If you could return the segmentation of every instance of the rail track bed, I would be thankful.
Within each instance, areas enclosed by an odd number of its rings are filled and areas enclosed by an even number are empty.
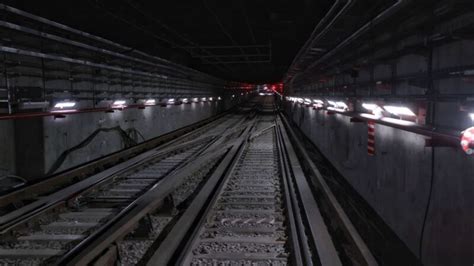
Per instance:
[[[273,97],[256,97],[248,106],[198,130],[183,136],[164,148],[149,151],[117,166],[58,191],[0,218],[0,265],[267,265],[341,265],[345,264],[372,265],[377,264],[361,239],[342,212],[333,212],[335,223],[341,223],[343,230],[336,235],[326,223],[334,218],[321,212],[319,206],[321,197],[314,194],[298,157],[287,130],[275,107]],[[338,210],[337,203],[331,202],[331,206]],[[344,234],[344,245],[338,242]]]
[[[232,173],[217,196],[203,226],[199,231],[199,237],[191,245],[191,251],[184,259],[183,264],[200,265],[250,265],[257,262],[263,262],[274,265],[287,265],[289,253],[287,246],[288,236],[284,208],[281,177],[274,129],[268,131],[250,141],[240,158]],[[273,126],[273,122],[260,122],[257,126],[263,128]]]
[[[84,239],[92,232],[110,218],[116,215],[164,177],[174,171],[194,155],[202,150],[205,144],[200,144],[180,153],[165,158],[155,159],[150,161],[124,173],[120,174],[74,199],[69,206],[65,206],[56,210],[54,214],[45,215],[39,222],[39,228],[37,226],[21,232],[21,235],[2,242],[0,252],[0,258],[8,258],[8,263],[25,263],[33,261],[38,262],[47,262],[49,258],[59,256],[65,253],[76,243]]]
[[[126,167],[121,171],[83,190],[73,190],[70,196],[66,194],[48,209],[32,218],[28,216],[16,223],[2,237],[0,241],[0,265],[27,265],[54,264],[59,258],[102,227],[105,223],[119,214],[165,177],[170,175],[204,151],[215,141],[216,137],[202,137],[202,135],[209,136],[221,136],[228,130],[240,124],[243,120],[241,115],[227,115],[224,119],[184,136],[174,143],[186,145],[177,149],[168,149],[168,151],[158,155],[155,151],[141,162]],[[156,228],[163,227],[171,218],[157,216],[152,219]],[[173,195],[178,201],[182,194],[186,194],[186,190],[182,189]],[[59,197],[60,191],[51,193],[50,198]],[[34,202],[39,207],[43,206],[46,201],[42,203]],[[28,215],[31,211],[25,210],[24,214]],[[15,211],[21,214],[22,209]],[[74,192],[80,193],[74,196]]]

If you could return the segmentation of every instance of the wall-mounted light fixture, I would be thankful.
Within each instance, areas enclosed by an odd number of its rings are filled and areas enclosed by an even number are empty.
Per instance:
[[[76,102],[72,101],[63,101],[55,104],[53,110],[50,111],[53,113],[55,113],[54,118],[55,119],[60,118],[64,118],[66,117],[62,114],[60,113],[74,112],[78,110],[72,108],[76,106]]]
[[[147,99],[146,101],[145,99],[144,105],[148,106],[152,106],[156,105],[156,100],[154,99]]]
[[[341,101],[337,102],[336,103],[337,107],[343,109],[347,110],[348,109],[348,105],[344,102]]]
[[[319,99],[315,99],[312,101],[316,104],[318,104],[323,105],[324,103],[325,102]]]
[[[323,101],[319,99],[313,99],[313,109],[322,109],[324,106],[324,101]]]
[[[175,103],[175,99],[173,98],[171,98],[167,100],[168,104],[174,104]]]
[[[370,103],[364,103],[363,102],[362,107],[365,109],[372,112],[376,109],[380,107],[376,104]]]
[[[364,103],[363,102],[362,107],[374,115],[378,118],[383,117],[383,109],[379,105],[372,103]]]
[[[411,116],[413,117],[417,115],[407,107],[401,106],[388,106],[390,105],[382,107],[386,110],[386,111],[397,116]]]
[[[328,101],[328,103],[330,106],[326,109],[334,111],[344,112],[348,110],[348,106],[345,102],[341,101]]]
[[[74,107],[75,105],[76,107],[76,102],[72,101],[61,101],[63,102],[59,102],[55,104],[54,108],[61,109],[69,109]]]
[[[117,108],[122,109],[126,107],[126,100],[116,100],[112,103],[111,107],[113,108]]]

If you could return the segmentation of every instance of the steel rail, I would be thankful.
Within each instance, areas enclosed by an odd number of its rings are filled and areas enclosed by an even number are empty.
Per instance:
[[[177,169],[158,182],[153,187],[130,204],[112,219],[103,225],[97,230],[66,253],[55,263],[59,265],[82,265],[88,263],[99,255],[101,250],[105,249],[119,237],[130,231],[134,224],[155,207],[150,207],[150,204],[154,206],[165,199],[172,192],[184,182],[186,176],[200,169],[208,162],[214,162],[231,151],[237,141],[222,146],[223,142],[218,141],[233,133],[232,131],[221,136],[219,139],[215,139],[199,152],[189,159]],[[225,128],[226,132],[230,128],[235,127],[244,121],[243,119]],[[221,150],[215,150],[216,146],[220,146]],[[207,138],[210,136],[203,136],[202,138]],[[111,242],[112,237],[116,238]]]
[[[201,169],[203,165],[218,158],[223,155],[228,154],[228,150],[222,150],[218,153],[206,154],[191,162],[173,174],[163,179],[156,184],[147,192],[139,198],[131,205],[122,211],[121,214],[102,226],[91,238],[77,246],[64,255],[57,263],[57,265],[86,265],[93,260],[104,250],[113,243],[120,237],[124,235],[131,230],[131,226],[137,224],[141,218],[153,210],[184,181],[186,176]]]
[[[281,185],[284,189],[286,208],[275,212],[279,213],[284,212],[289,226],[285,230],[290,238],[288,242],[294,249],[294,264],[299,265],[311,265],[318,260],[323,265],[341,265],[340,257],[334,246],[335,239],[329,233],[321,214],[315,197],[296,154],[296,150],[302,149],[301,145],[293,147],[294,140],[290,140],[291,131],[284,126],[288,123],[283,117],[271,121],[277,125],[270,127],[264,124],[259,130],[255,126],[259,117],[253,116],[250,120],[241,119],[241,124],[232,124],[225,129],[232,129],[221,136],[220,140],[229,136],[234,138],[231,142],[225,142],[214,139],[207,143],[206,151],[202,150],[193,157],[185,159],[185,163],[160,180],[149,190],[135,199],[112,218],[98,228],[84,240],[61,256],[59,260],[53,263],[60,265],[87,265],[95,260],[115,242],[128,234],[143,217],[152,212],[178,187],[184,183],[190,174],[201,170],[203,166],[212,164],[214,170],[197,193],[190,204],[160,243],[157,250],[148,261],[148,265],[166,265],[170,263],[175,263],[180,247],[187,245],[183,252],[190,251],[204,221],[208,219],[207,213],[210,211],[225,185],[236,168],[237,160],[244,151],[250,140],[269,132],[273,133],[273,153],[279,159],[270,165],[279,165]],[[345,214],[340,212],[336,220],[342,220],[350,232],[355,231],[355,235],[351,238],[357,245],[369,265],[378,265],[370,260],[370,252],[366,247],[349,221],[343,219]],[[331,198],[330,190],[328,195],[321,195],[325,198]],[[202,141],[213,136],[202,136]],[[270,139],[266,138],[263,144],[270,143]],[[199,224],[192,230],[198,220]],[[257,108],[259,104],[255,104],[253,108]],[[248,162],[253,162],[250,157]]]
[[[309,165],[308,169],[316,179],[311,179],[311,182],[318,187],[320,187],[324,193],[322,195],[329,203],[337,215],[334,219],[338,219],[347,231],[350,238],[357,248],[363,258],[364,258],[366,265],[379,265],[364,241],[346,214],[329,187],[318,169],[311,159],[304,146],[298,139],[287,119],[284,115],[280,115],[281,120],[283,123],[283,130],[285,130],[287,135],[287,141],[293,143],[294,148],[300,155],[301,153],[303,160]]]
[[[292,250],[292,263],[296,265],[313,265],[313,261],[305,231],[305,226],[299,205],[301,200],[305,209],[304,215],[308,221],[312,234],[312,239],[317,243],[312,245],[317,247],[318,258],[322,265],[342,265],[328,231],[325,226],[309,187],[302,191],[301,187],[303,183],[304,176],[293,149],[288,147],[290,143],[281,125],[271,128],[276,137],[275,141],[280,159],[279,164],[281,168],[285,199],[286,203],[286,214],[289,225],[289,238],[291,242]],[[197,243],[201,230],[217,200],[220,196],[221,191],[230,179],[231,170],[226,178],[218,188],[210,201],[206,209],[199,220],[199,222],[186,243],[176,262],[171,261],[173,254],[177,257],[176,253],[180,243],[186,234],[180,231],[181,225],[187,225],[186,230],[193,224],[189,216],[187,216],[174,225],[173,234],[168,235],[166,242],[162,242],[149,261],[147,265],[168,265],[169,263],[184,264],[190,263],[190,257],[184,254],[190,254],[191,250]],[[197,216],[198,210],[192,210],[191,212],[195,213],[194,218]],[[201,201],[210,197],[203,196]],[[196,206],[204,206],[202,202]],[[180,237],[175,239],[175,233]],[[307,196],[300,196],[303,192]],[[262,131],[268,131],[268,127]],[[314,215],[319,213],[319,217]],[[293,181],[294,177],[298,180]],[[276,122],[278,125],[282,122]]]
[[[198,223],[184,246],[181,252],[175,255],[177,258],[176,264],[181,265],[187,265],[190,263],[192,250],[199,241],[200,234],[204,227],[204,224],[209,220],[209,216],[215,211],[214,209],[223,192],[225,187],[231,182],[233,175],[236,169],[234,168],[226,176],[219,187],[212,196],[212,199],[206,208]],[[295,233],[291,234],[295,237],[290,237],[296,252],[298,249],[299,251],[298,240]],[[252,132],[248,132],[245,137],[248,141],[242,151],[247,150],[248,145],[249,147],[250,137]],[[149,261],[148,265],[165,265],[165,263],[157,262],[152,259]],[[161,253],[164,249],[156,251],[153,258],[161,258]],[[241,156],[235,157],[235,161],[241,163]],[[238,166],[237,162],[235,162],[234,167]],[[294,224],[291,228],[295,228]],[[291,205],[290,207],[287,209],[291,209]],[[293,218],[293,215],[289,216]],[[296,260],[299,262],[302,260]]]
[[[291,167],[288,160],[287,155],[284,149],[284,143],[283,145],[277,124],[273,129],[276,139],[279,154],[280,165],[282,176],[284,189],[284,193],[286,200],[286,210],[289,221],[291,243],[293,251],[293,256],[292,256],[294,265],[304,265],[311,266],[313,265],[307,239],[306,239],[304,226],[302,220],[301,215],[294,215],[300,213],[300,209],[298,205],[298,201],[296,197],[294,188],[290,178],[291,174]]]
[[[306,219],[308,227],[308,237],[316,250],[317,258],[321,265],[342,265],[342,264],[335,246],[334,241],[328,230],[324,220],[318,203],[314,197],[310,187],[303,172],[293,147],[290,142],[285,128],[281,125],[279,125],[278,130],[284,146],[288,161],[291,166],[291,182],[294,182],[295,189],[295,194],[298,195],[302,207],[301,210],[301,214]]]
[[[91,245],[93,250],[98,250],[99,248],[92,243],[99,238],[115,224],[126,216],[131,212],[138,206],[139,206],[143,196],[144,198],[149,192],[148,190],[145,194],[138,197],[131,203],[124,208],[117,214],[84,239],[60,258],[55,264],[59,265],[63,265],[77,256],[75,255],[85,249],[91,249]],[[152,190],[159,186],[164,179],[173,178],[178,174],[185,170],[186,165],[190,164],[193,160],[201,154],[205,149],[209,147],[210,143],[199,152],[186,160],[179,165],[177,169],[174,170],[156,183],[150,190]],[[81,262],[74,262],[74,265],[81,264],[83,263],[84,258],[80,257]],[[125,220],[130,221],[129,216]]]
[[[0,217],[0,233],[3,234],[22,223],[60,204],[73,196],[88,190],[106,181],[123,172],[153,159],[187,147],[213,140],[215,137],[206,137],[199,139],[176,145],[177,146],[165,148],[161,151],[151,150],[135,157],[127,161],[117,165],[77,183],[54,193],[19,209]]]
[[[202,146],[196,151],[194,151],[192,157],[184,158],[184,161],[179,162],[175,167],[171,168],[171,172],[166,172],[163,176],[150,183],[155,185],[150,189],[153,189],[160,184],[163,180],[182,172],[184,167],[190,164],[196,157],[207,158],[213,154],[218,156],[222,151],[210,153],[212,154],[201,155],[204,151],[217,144],[215,135],[221,133],[217,132],[208,135],[199,137],[196,139],[186,143],[188,145],[181,150],[187,151],[186,147],[191,147]],[[63,265],[63,262],[71,258],[76,253],[83,248],[87,248],[91,242],[98,238],[103,231],[108,229],[113,223],[135,208],[135,204],[141,200],[149,191],[144,194],[133,195],[129,198],[133,200],[131,203],[127,203],[126,207],[117,207],[116,210],[120,210],[118,214],[114,214],[114,217],[105,223],[101,223],[99,227],[84,237],[79,244],[75,245],[73,249],[66,248],[67,253],[60,260],[59,265]],[[130,167],[118,174],[114,175],[108,179],[75,193],[68,193],[70,197],[76,198],[89,192],[101,196],[95,192],[98,186],[105,187],[115,182],[109,182],[108,180],[123,177],[127,176],[130,171]],[[145,164],[151,160],[157,159],[157,156],[145,161],[142,161],[136,165],[132,165],[131,168]],[[245,121],[241,119],[238,122],[221,129],[226,131],[229,127],[238,126],[238,124]],[[57,263],[53,257],[48,263]],[[161,162],[166,160],[162,158],[158,158]],[[60,200],[57,204],[52,207],[62,203]],[[204,146],[197,142],[203,142]],[[74,212],[74,209],[68,212]],[[167,162],[164,166],[169,165]],[[170,158],[174,156],[166,156]],[[130,180],[134,180],[132,176]],[[67,199],[71,202],[71,198]],[[119,183],[124,181],[118,181]]]
[[[112,154],[112,155],[101,158],[72,169],[67,170],[49,177],[44,178],[40,181],[0,196],[0,206],[4,206],[15,201],[20,201],[32,195],[31,191],[38,193],[45,193],[46,191],[38,189],[41,186],[53,186],[55,180],[65,180],[63,179],[79,175],[79,173],[85,174],[89,173],[86,169],[92,168],[93,169],[104,166],[106,163],[111,163],[110,157],[114,157],[116,161],[120,160],[117,158],[128,159],[138,153],[142,153],[146,149],[161,149],[175,145],[183,141],[183,139],[187,139],[211,128],[218,124],[221,119],[229,114],[235,108],[218,115],[176,130],[158,137],[148,140],[138,145]]]
[[[221,163],[200,191],[191,204],[181,216],[166,237],[160,244],[158,248],[148,261],[147,265],[165,266],[170,264],[182,243],[194,224],[194,221],[208,213],[212,203],[218,195],[214,193],[214,197],[210,197],[215,189],[219,191],[225,183],[222,179],[227,180],[228,175],[231,173],[237,164],[236,158],[239,158],[244,151],[246,136],[252,126],[248,125],[242,135],[235,143]],[[196,227],[200,227],[203,222],[202,219]],[[208,206],[206,209],[205,203]]]
[[[276,127],[267,127],[247,135],[248,140],[271,130],[275,135],[275,140],[280,160],[280,164],[285,189],[286,209],[289,228],[292,232],[289,236],[294,249],[293,257],[295,265],[311,265],[317,261],[323,265],[343,265],[333,243],[332,237],[327,229],[307,180],[281,120],[278,119]],[[148,261],[147,266],[190,263],[190,259],[186,254],[190,253],[200,235],[201,229],[209,218],[210,213],[221,194],[237,164],[234,162],[226,177],[215,190],[215,182],[197,196],[160,245]],[[317,257],[313,258],[310,252],[310,246],[316,248]],[[183,246],[182,242],[188,234],[188,239]],[[189,231],[194,224],[195,228],[190,235]],[[313,245],[308,245],[308,241],[314,241]],[[235,162],[241,156],[234,156]],[[198,218],[199,223],[192,222]],[[367,265],[378,265],[372,262]],[[242,147],[240,155],[244,151]],[[177,251],[181,247],[181,252]],[[215,193],[211,193],[214,189]]]

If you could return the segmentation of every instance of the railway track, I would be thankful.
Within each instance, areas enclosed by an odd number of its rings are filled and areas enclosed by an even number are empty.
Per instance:
[[[282,121],[276,110],[272,97],[258,98],[240,113],[229,115],[224,120],[184,136],[178,144],[158,152],[151,151],[127,162],[121,171],[105,174],[101,180],[89,181],[87,186],[79,183],[64,191],[48,196],[52,202],[46,200],[47,206],[39,205],[43,210],[24,209],[25,214],[5,227],[0,244],[0,264],[35,265],[215,265],[341,265],[345,264],[376,265],[375,261],[346,218],[342,227],[349,228],[342,239],[325,224],[331,221],[320,209],[318,199],[311,187]]]
[[[175,149],[171,149],[159,155],[155,152],[122,170],[99,181],[89,187],[79,186],[81,188],[74,189],[77,184],[65,189],[65,195],[61,197],[61,191],[53,193],[48,197],[56,201],[45,208],[48,198],[33,202],[32,206],[26,206],[25,210],[21,209],[9,214],[12,222],[6,224],[0,243],[0,265],[26,265],[53,264],[56,260],[104,226],[107,221],[113,218],[129,207],[140,197],[167,176],[171,175],[208,148],[221,136],[228,130],[243,122],[242,116],[228,115],[219,123],[206,126],[201,129],[186,135],[173,143],[182,145]],[[179,202],[180,193],[175,193],[175,197]],[[181,194],[186,194],[186,189],[182,189]],[[40,213],[36,207],[44,208]]]
[[[190,244],[187,252],[183,255],[180,264],[189,265],[255,265],[263,262],[273,265],[288,265],[290,252],[288,248],[288,230],[285,209],[282,177],[279,164],[279,157],[276,142],[276,135],[273,129],[275,122],[271,121],[260,121],[257,125],[257,131],[267,128],[271,129],[251,140],[243,152],[229,177],[216,197],[202,225],[198,230],[197,236]]]
[[[377,265],[376,261],[348,220],[342,225],[347,231],[343,233],[332,231],[331,217],[324,217],[317,200],[300,163],[283,123],[274,110],[270,112],[270,101],[260,109],[268,112],[259,116],[230,164],[228,171],[220,177],[221,181],[209,184],[209,189],[194,199],[192,207],[185,211],[165,238],[141,262],[147,265],[310,265]],[[194,208],[201,209],[201,213],[196,212]],[[193,223],[187,221],[194,218]],[[334,217],[335,222],[340,217]]]
[[[190,148],[183,152],[163,158],[155,159],[116,176],[70,200],[70,204],[56,209],[54,214],[43,215],[39,222],[39,227],[34,227],[20,232],[20,236],[11,238],[1,244],[0,257],[4,262],[17,264],[21,263],[32,264],[41,262],[48,263],[49,259],[59,256],[65,253],[77,243],[84,239],[96,229],[101,227],[107,219],[111,218],[118,214],[163,178],[179,168],[194,156],[200,153],[209,143],[205,142]]]
[[[56,176],[53,176],[37,183],[28,184],[25,186],[5,194],[0,195],[0,214],[2,216],[16,209],[35,201],[40,197],[45,197],[54,193],[83,179],[93,175],[100,169],[108,168],[111,165],[98,162],[93,162]],[[194,140],[204,135],[218,135],[226,131],[226,129],[242,122],[242,116],[230,113],[214,120],[176,138],[172,138],[175,134],[170,133],[165,139],[171,139],[167,142],[155,147],[159,142],[153,139],[149,145],[146,142],[137,146],[143,146],[143,148],[134,147],[132,151],[125,151],[112,155],[113,159],[104,158],[98,161],[122,162],[121,161],[129,160],[131,154],[136,154],[140,149],[142,154],[146,150],[157,151],[162,150]],[[0,216],[0,227],[3,222]],[[151,143],[151,148],[147,148]]]

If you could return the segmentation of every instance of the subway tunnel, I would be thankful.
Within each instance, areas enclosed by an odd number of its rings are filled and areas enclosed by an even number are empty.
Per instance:
[[[0,11],[0,265],[406,265],[474,265],[474,2],[465,0],[379,0],[264,0],[196,1],[100,0],[64,1],[1,0]]]

